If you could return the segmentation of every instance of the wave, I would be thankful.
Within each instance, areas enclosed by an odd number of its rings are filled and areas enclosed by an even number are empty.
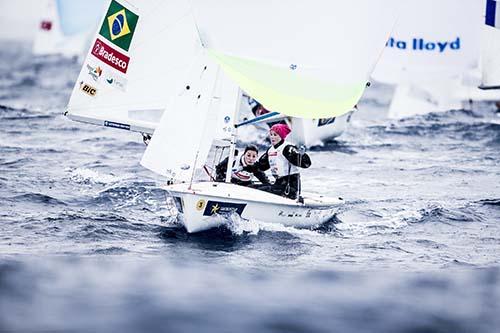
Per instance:
[[[133,206],[146,204],[146,206],[153,203],[161,203],[162,205],[165,200],[167,192],[163,189],[156,187],[156,183],[138,182],[133,182],[126,185],[115,186],[107,189],[99,193],[97,197],[92,198],[92,203],[101,205],[106,204],[123,204],[123,206]]]
[[[45,194],[37,193],[25,193],[27,194],[23,194],[8,198],[8,200],[16,202],[23,201],[21,202],[33,203],[37,203],[53,205],[67,205],[65,202]]]
[[[500,199],[485,199],[477,201],[477,203],[479,203],[483,205],[500,206]]]
[[[112,174],[105,174],[101,172],[92,169],[84,168],[69,168],[65,170],[70,175],[69,177],[71,181],[81,184],[107,184],[119,182],[125,178],[125,176],[116,176]]]
[[[131,252],[126,249],[121,247],[107,247],[109,248],[104,248],[92,250],[91,253],[92,254],[105,255],[112,255],[130,253],[128,252]]]
[[[471,207],[461,207],[452,209],[443,207],[438,205],[431,205],[431,206],[420,211],[421,216],[418,220],[413,222],[420,223],[451,223],[464,222],[469,223],[476,222],[480,222],[484,221],[483,215],[479,213],[474,211]]]
[[[55,117],[52,115],[39,113],[39,111],[30,110],[25,108],[16,108],[9,106],[4,105],[0,105],[0,119],[7,121],[8,120],[23,120],[46,119],[51,119]]]
[[[26,164],[30,163],[34,161],[32,158],[20,158],[14,160],[4,161],[0,160],[0,166],[2,166],[10,168],[17,168]],[[0,149],[1,152],[4,149]]]

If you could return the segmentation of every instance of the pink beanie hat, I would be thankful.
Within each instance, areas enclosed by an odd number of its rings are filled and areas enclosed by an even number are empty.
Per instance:
[[[291,130],[288,125],[279,123],[274,125],[270,128],[270,131],[274,131],[276,133],[284,140],[291,131]]]

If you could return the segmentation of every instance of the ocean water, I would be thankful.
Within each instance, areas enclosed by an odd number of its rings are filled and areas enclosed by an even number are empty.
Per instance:
[[[493,104],[473,104],[472,111],[454,110],[395,121],[384,118],[393,89],[375,83],[366,93],[348,130],[337,140],[309,150],[314,166],[303,172],[303,187],[308,191],[343,197],[348,204],[332,221],[308,230],[268,224],[264,221],[232,221],[226,227],[189,236],[167,210],[161,179],[138,164],[145,147],[139,134],[71,122],[62,115],[80,67],[78,61],[56,57],[33,58],[27,45],[2,42],[0,53],[0,332],[111,332],[163,331],[181,332],[500,332],[500,123]],[[262,138],[262,132],[245,138]]]

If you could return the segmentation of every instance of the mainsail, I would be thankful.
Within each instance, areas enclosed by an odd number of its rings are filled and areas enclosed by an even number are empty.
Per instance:
[[[153,134],[169,100],[175,95],[181,92],[184,87],[179,85],[192,63],[199,53],[200,45],[198,34],[187,1],[178,0],[164,1],[160,0],[134,1],[112,0],[94,39],[75,86],[67,110],[67,115],[75,120],[105,126]],[[176,113],[183,110],[171,110]]]
[[[499,59],[500,51],[500,2],[493,0],[487,0],[486,5],[485,25],[483,27],[481,44],[482,76],[482,80],[480,88],[485,89],[500,89],[500,57]]]

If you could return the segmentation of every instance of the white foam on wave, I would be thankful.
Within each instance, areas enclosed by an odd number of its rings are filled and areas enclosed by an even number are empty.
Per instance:
[[[338,230],[349,237],[361,237],[373,234],[391,233],[398,229],[406,228],[411,221],[418,220],[423,215],[417,210],[403,210],[398,212],[389,212],[380,214],[380,218],[372,220],[350,221],[343,220],[343,222],[336,225]]]
[[[110,174],[104,174],[91,169],[83,168],[78,168],[74,169],[69,167],[66,172],[70,173],[70,179],[75,182],[80,183],[93,183],[108,184],[117,182],[124,179],[124,176],[117,176]]]
[[[231,231],[235,235],[249,234],[253,235],[257,235],[260,231],[277,232],[284,232],[293,235],[301,237],[312,237],[325,236],[316,231],[308,229],[299,228],[291,226],[286,226],[282,224],[277,223],[273,223],[257,220],[247,220],[242,218],[238,215],[234,213],[227,221],[227,226]]]

